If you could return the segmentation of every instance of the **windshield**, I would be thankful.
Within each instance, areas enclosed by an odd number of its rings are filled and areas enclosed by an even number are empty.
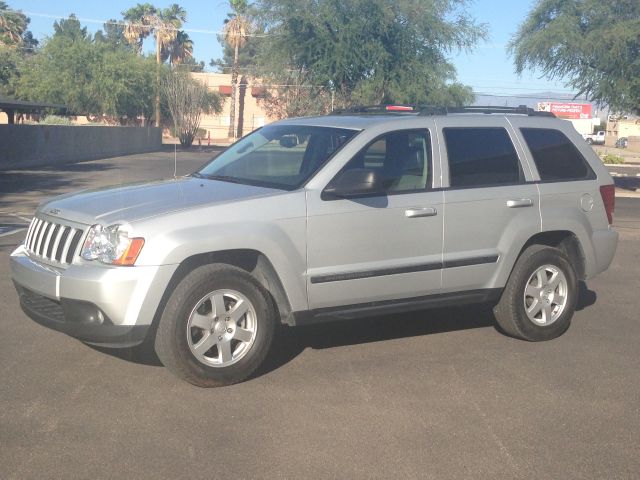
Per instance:
[[[265,127],[249,135],[232,146],[195,174],[202,177],[240,183],[292,190],[301,186],[340,148],[350,140],[357,131],[353,130],[323,127],[291,125],[278,125]]]

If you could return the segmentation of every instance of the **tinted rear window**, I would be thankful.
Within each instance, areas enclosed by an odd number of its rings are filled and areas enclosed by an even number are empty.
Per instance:
[[[522,128],[521,131],[530,150],[542,181],[575,180],[592,178],[594,174],[582,155],[573,144],[561,131],[553,129]]]
[[[494,185],[515,184],[522,182],[523,178],[522,172],[517,154],[507,132],[504,128],[444,128],[444,134],[449,161],[450,187],[490,186]]]

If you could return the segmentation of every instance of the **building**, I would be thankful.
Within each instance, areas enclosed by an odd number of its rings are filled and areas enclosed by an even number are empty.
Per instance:
[[[192,73],[193,78],[207,85],[208,89],[221,95],[224,102],[221,114],[203,116],[200,128],[206,131],[205,138],[218,139],[227,139],[230,122],[231,92],[232,94],[231,74],[202,72],[204,73]],[[238,85],[238,96],[236,102],[236,111],[235,116],[236,130],[240,117],[241,106],[244,114],[242,116],[243,126],[242,136],[275,120],[269,117],[261,104],[261,100],[265,97],[267,90],[253,78],[248,77],[246,85]],[[241,76],[238,83],[241,84]]]
[[[626,137],[631,140],[632,137],[640,137],[640,118],[629,116],[618,116],[610,115],[607,124],[605,144],[608,146],[615,146],[616,141],[620,138]]]

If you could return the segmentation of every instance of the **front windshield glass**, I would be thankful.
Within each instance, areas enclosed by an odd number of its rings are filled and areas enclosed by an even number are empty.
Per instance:
[[[323,127],[292,125],[277,125],[265,127],[249,135],[232,146],[199,171],[196,175],[212,179],[291,190],[299,187],[309,178],[340,148],[358,131],[353,130]]]

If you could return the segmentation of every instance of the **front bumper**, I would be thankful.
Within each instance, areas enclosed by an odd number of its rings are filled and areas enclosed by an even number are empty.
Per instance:
[[[142,343],[153,320],[170,279],[178,265],[135,267],[111,267],[103,265],[71,265],[63,269],[41,263],[31,258],[23,247],[18,247],[10,257],[12,277],[20,298],[21,307],[29,317],[41,324],[92,344],[114,347],[125,347]]]

